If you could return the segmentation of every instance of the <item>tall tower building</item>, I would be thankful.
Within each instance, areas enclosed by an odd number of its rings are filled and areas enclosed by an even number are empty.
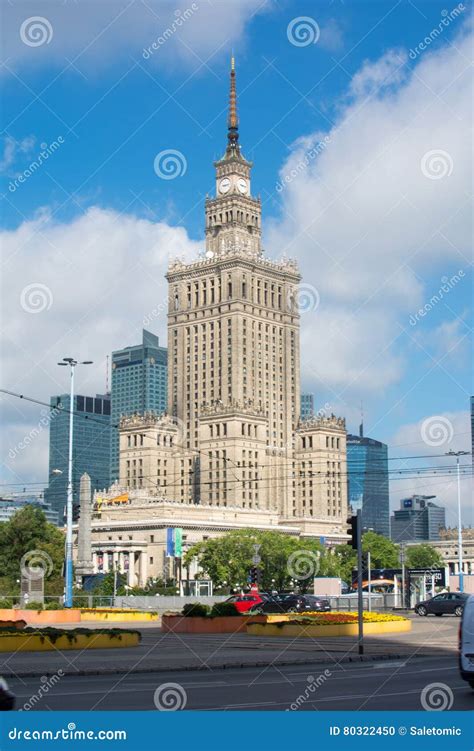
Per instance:
[[[94,397],[75,394],[72,406],[69,393],[50,397],[51,415],[49,430],[49,486],[45,491],[45,498],[59,515],[59,523],[62,524],[67,494],[69,424],[70,410],[74,410],[73,443],[73,504],[79,504],[79,485],[81,476],[86,470],[90,475],[93,490],[106,488],[110,481],[110,440],[111,424],[110,395],[98,394]]]
[[[388,456],[387,445],[381,442],[363,435],[363,424],[361,423],[358,436],[354,435],[347,435],[347,458],[349,493],[349,503],[354,511],[360,508],[362,512],[362,523],[364,528],[373,530],[379,534],[389,537],[390,533]]]
[[[242,502],[246,505],[266,505],[268,484],[257,479],[266,449],[271,447],[281,457],[294,449],[294,433],[299,415],[299,316],[296,299],[300,277],[296,264],[290,261],[274,262],[266,259],[261,245],[261,202],[251,192],[251,164],[242,154],[239,139],[234,62],[232,60],[227,142],[225,153],[214,165],[216,173],[216,196],[206,199],[206,256],[191,264],[173,263],[167,274],[170,289],[170,305],[168,321],[169,362],[168,381],[168,410],[182,424],[186,437],[186,448],[201,449],[195,460],[201,479],[201,497],[210,502],[233,502],[240,491],[231,467],[246,467]],[[278,491],[283,506],[287,488],[283,483]],[[220,485],[205,484],[207,475],[220,480]]]
[[[110,438],[110,468],[112,482],[119,480],[119,439],[118,430],[115,426],[119,424],[121,417],[137,413],[153,412],[158,415],[166,412],[167,400],[167,349],[159,346],[159,338],[149,331],[143,330],[141,344],[126,347],[112,353],[112,369],[111,412],[112,426]]]
[[[347,504],[345,420],[339,418],[314,416],[300,422],[300,346],[298,296],[300,276],[296,262],[288,259],[271,260],[266,257],[261,241],[261,201],[251,190],[252,163],[243,155],[239,139],[235,64],[231,64],[227,143],[223,155],[215,164],[215,195],[205,200],[205,253],[190,264],[176,259],[168,266],[168,415],[137,414],[122,418],[120,436],[120,480],[131,490],[195,507],[187,513],[208,515],[212,506],[212,519],[236,509],[248,519],[247,526],[261,513],[302,534],[344,539]]]

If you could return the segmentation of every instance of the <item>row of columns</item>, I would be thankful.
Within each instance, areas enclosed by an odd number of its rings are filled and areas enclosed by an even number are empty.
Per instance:
[[[127,582],[128,586],[145,586],[147,579],[147,560],[145,551],[99,550],[92,553],[94,573],[106,573],[115,570],[121,573],[127,574]]]

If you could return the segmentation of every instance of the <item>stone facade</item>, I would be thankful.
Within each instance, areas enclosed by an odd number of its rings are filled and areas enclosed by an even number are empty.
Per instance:
[[[143,414],[122,418],[120,426],[120,483],[108,496],[128,493],[129,507],[112,508],[93,521],[94,547],[116,539],[116,530],[140,529],[144,540],[129,539],[148,548],[148,564],[164,557],[154,552],[144,522],[154,524],[153,545],[163,545],[166,526],[181,526],[188,539],[219,533],[237,527],[281,529],[289,534],[323,536],[330,542],[344,542],[347,512],[346,421],[333,415],[300,420],[300,317],[298,307],[298,286],[301,278],[295,261],[284,258],[277,261],[266,259],[261,242],[261,202],[251,192],[251,163],[243,157],[239,143],[234,69],[232,65],[227,147],[222,158],[216,162],[216,195],[206,199],[206,248],[203,256],[189,263],[174,259],[168,267],[168,409],[166,415]]]

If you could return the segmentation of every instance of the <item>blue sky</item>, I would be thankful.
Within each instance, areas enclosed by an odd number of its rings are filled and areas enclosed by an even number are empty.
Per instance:
[[[296,255],[310,294],[310,308],[302,313],[302,380],[304,388],[315,393],[316,405],[346,416],[349,430],[355,432],[363,400],[367,433],[392,445],[392,456],[470,448],[469,424],[471,301],[469,189],[469,101],[467,91],[469,4],[426,1],[310,2],[239,0],[180,4],[191,12],[178,28],[176,7],[170,2],[36,2],[3,7],[7,31],[3,39],[2,218],[7,253],[3,274],[7,304],[4,331],[4,387],[44,398],[64,388],[55,364],[65,348],[93,358],[96,365],[81,381],[82,390],[104,390],[105,354],[138,338],[144,319],[166,295],[163,277],[169,255],[193,256],[203,245],[204,196],[214,190],[213,160],[222,154],[225,141],[229,57],[233,47],[236,55],[241,142],[245,155],[254,160],[252,191],[263,196],[264,245],[269,256]],[[42,437],[25,454],[4,466],[5,478],[46,479],[47,441]],[[35,409],[2,402],[11,440],[19,440],[38,420]],[[154,171],[155,155],[169,148],[180,152],[187,168],[177,179],[163,180]],[[45,285],[48,305],[39,315],[19,304],[26,286]],[[25,44],[20,29],[31,16],[41,16],[46,42]],[[281,191],[275,187],[327,136],[327,148]],[[43,147],[61,139],[46,162],[18,186],[11,188]],[[447,431],[446,442],[426,442],[426,421],[440,418]],[[291,38],[290,23],[307,25],[314,42]],[[151,317],[150,328],[165,337],[165,316]],[[169,38],[148,56],[142,52],[171,28]],[[436,295],[440,298],[422,318],[410,319]],[[438,294],[445,278],[451,279],[448,292]],[[440,495],[454,492],[450,484],[439,488]]]

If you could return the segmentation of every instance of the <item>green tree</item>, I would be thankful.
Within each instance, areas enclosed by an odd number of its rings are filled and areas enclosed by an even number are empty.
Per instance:
[[[407,547],[406,560],[406,564],[408,568],[421,568],[442,567],[444,566],[444,562],[440,554],[434,547],[426,543]]]
[[[0,523],[0,571],[2,575],[0,582],[1,594],[18,593],[19,589],[18,581],[21,577],[21,565],[22,560],[27,567],[44,569],[45,574],[44,583],[46,595],[60,595],[63,591],[64,583],[62,573],[63,568],[65,539],[63,533],[56,527],[47,521],[43,511],[33,506],[29,505],[18,511],[7,521]]]
[[[310,538],[306,539],[294,538],[278,532],[263,532],[255,530],[235,530],[225,535],[198,543],[187,552],[184,561],[185,567],[195,558],[201,571],[212,580],[215,587],[243,587],[248,585],[248,579],[256,545],[261,559],[259,566],[262,575],[261,586],[263,590],[297,588],[301,591],[307,591],[312,585],[313,578],[317,575],[333,575],[336,565],[333,557],[326,553],[318,541]]]
[[[335,547],[334,556],[336,563],[336,575],[340,577],[345,582],[351,586],[352,582],[352,571],[357,565],[357,552],[351,548],[351,546],[346,544],[342,544]]]
[[[399,551],[398,546],[389,539],[382,535],[376,533],[372,531],[368,531],[362,537],[362,549],[363,553],[371,552],[371,568],[399,568]]]

